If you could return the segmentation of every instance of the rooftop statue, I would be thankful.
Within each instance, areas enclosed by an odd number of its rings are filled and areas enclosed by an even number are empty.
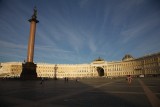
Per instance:
[[[32,18],[35,18],[36,20],[37,16],[37,10],[35,6],[33,10],[34,10],[33,16],[32,14]]]
[[[103,59],[99,57],[100,58],[98,58],[93,61],[104,61],[104,59]]]

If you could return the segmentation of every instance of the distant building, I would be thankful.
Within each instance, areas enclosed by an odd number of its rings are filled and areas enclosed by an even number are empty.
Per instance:
[[[94,60],[94,61],[89,64],[53,64],[41,63],[37,63],[37,67],[36,69],[38,77],[41,77],[54,78],[56,74],[57,79],[58,78],[62,78],[66,77],[75,78],[80,77],[78,78],[83,78],[106,77],[122,77],[128,75],[137,76],[142,75],[147,76],[151,75],[153,76],[160,75],[160,53],[156,53],[154,54],[148,55],[138,58],[134,58],[130,55],[128,54],[123,57],[121,61],[116,61],[108,62],[103,59],[99,58]],[[0,72],[1,76],[5,76],[7,75],[10,77],[19,77],[22,70],[22,63],[18,62],[7,62],[5,63],[1,63]],[[55,66],[57,67],[55,70]],[[6,75],[1,75],[4,74]]]

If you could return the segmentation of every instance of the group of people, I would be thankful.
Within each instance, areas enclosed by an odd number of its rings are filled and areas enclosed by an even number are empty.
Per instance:
[[[68,82],[69,78],[67,77],[64,78],[65,82]]]
[[[131,84],[132,80],[132,79],[131,75],[127,75],[126,81],[127,79],[129,86]],[[70,80],[68,79],[70,78],[66,77],[64,78],[65,82],[68,82]],[[42,78],[40,84],[43,84],[44,80],[44,78]],[[78,79],[76,77],[76,82],[78,82]]]
[[[69,78],[68,77],[64,77],[64,81],[67,82],[69,81]],[[78,82],[78,78],[76,78],[75,81]]]

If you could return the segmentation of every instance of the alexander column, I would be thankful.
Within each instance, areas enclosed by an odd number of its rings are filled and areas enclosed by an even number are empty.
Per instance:
[[[36,67],[36,63],[35,65],[33,61],[34,55],[34,49],[35,37],[36,27],[36,23],[40,22],[37,20],[37,12],[36,8],[34,8],[34,12],[31,18],[32,19],[27,20],[30,22],[30,34],[28,44],[27,60],[27,62],[23,63],[22,66],[22,72],[20,76],[20,78],[25,79],[33,79],[37,78]]]

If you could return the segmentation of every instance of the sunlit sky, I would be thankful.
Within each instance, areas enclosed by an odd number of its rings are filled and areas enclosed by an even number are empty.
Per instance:
[[[28,40],[29,36],[30,24],[27,20],[31,18],[34,6],[36,6],[38,11],[37,14],[38,20],[40,21],[37,25],[35,44],[34,62],[69,64],[90,63],[95,59],[99,57],[103,58],[107,61],[118,61],[122,59],[125,54],[131,54],[134,58],[140,57],[144,55],[153,53],[160,52],[160,0],[0,0],[0,62],[18,61],[23,62],[27,57],[27,52]]]

